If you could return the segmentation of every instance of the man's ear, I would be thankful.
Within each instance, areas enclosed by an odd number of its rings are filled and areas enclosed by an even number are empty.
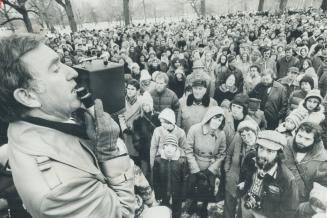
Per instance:
[[[15,90],[13,94],[16,101],[17,101],[25,106],[29,107],[30,108],[37,108],[41,107],[41,103],[38,100],[37,96],[32,92],[26,89],[22,88],[19,88]]]

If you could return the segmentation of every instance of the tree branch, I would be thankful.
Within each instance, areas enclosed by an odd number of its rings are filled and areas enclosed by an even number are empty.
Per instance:
[[[11,22],[15,20],[22,20],[23,22],[23,18],[19,18],[17,17],[15,18],[11,18],[1,23],[0,26],[2,26],[6,24],[7,23]]]
[[[22,6],[16,5],[12,3],[7,0],[3,0],[3,4],[6,4],[13,8],[20,13],[23,13],[23,9],[20,7]]]
[[[64,8],[66,8],[66,5],[64,4],[62,0],[55,0],[56,2]]]

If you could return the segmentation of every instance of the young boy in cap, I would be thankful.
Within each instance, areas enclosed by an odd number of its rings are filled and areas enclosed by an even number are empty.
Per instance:
[[[295,135],[295,130],[299,127],[300,123],[304,120],[305,116],[305,113],[300,113],[302,112],[297,110],[292,112],[286,117],[285,122],[281,123],[277,128],[276,131],[282,134],[286,137],[287,141],[291,141]]]
[[[248,154],[243,163],[241,169],[241,176],[238,188],[241,199],[241,204],[242,218],[263,217],[261,218],[293,217],[299,204],[297,184],[295,178],[287,167],[283,164],[281,154],[283,153],[283,149],[287,144],[286,138],[281,134],[272,130],[266,130],[259,132],[258,137],[256,142],[257,146],[256,151]]]
[[[181,208],[183,196],[183,192],[182,192],[184,185],[187,172],[187,165],[181,156],[182,152],[182,148],[179,147],[177,139],[175,135],[171,133],[168,133],[165,138],[160,155],[156,160],[153,169],[153,185],[156,195],[157,199],[162,201],[162,205],[169,206],[172,210],[172,218],[179,218],[181,215]]]

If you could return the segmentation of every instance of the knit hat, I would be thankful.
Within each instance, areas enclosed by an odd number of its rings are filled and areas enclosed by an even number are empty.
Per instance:
[[[314,81],[312,77],[307,75],[306,75],[304,76],[303,76],[299,83],[301,87],[301,83],[304,82],[308,82],[310,85],[312,90],[314,87]]]
[[[317,98],[320,102],[321,103],[323,99],[320,93],[320,90],[316,89],[313,89],[309,91],[305,98],[305,102],[308,98],[314,97]]]
[[[285,120],[290,120],[294,123],[296,128],[298,128],[302,121],[306,118],[306,114],[305,113],[301,113],[301,110],[293,110],[286,118]]]
[[[175,114],[173,110],[169,108],[165,108],[159,115],[158,117],[159,119],[163,119],[173,124],[177,123],[176,122]]]
[[[256,134],[258,133],[260,129],[259,128],[258,124],[253,120],[249,119],[245,120],[239,123],[237,130],[239,132],[240,132],[246,128],[250,129],[252,131]]]
[[[195,79],[192,83],[192,87],[201,86],[206,88],[207,86],[207,84],[205,80],[204,79],[200,79],[199,77],[199,79]]]
[[[240,94],[235,95],[232,101],[231,100],[231,104],[236,104],[242,106],[247,109],[248,107],[248,102],[249,98],[248,95],[239,93]]]
[[[151,95],[151,94],[146,91],[142,94],[144,95],[140,95],[138,98],[140,105],[143,106],[143,104],[147,104],[150,105],[151,109],[153,109],[153,99]]]
[[[143,69],[140,73],[140,81],[149,80],[151,80],[152,77],[151,76],[148,71],[149,70]]]
[[[323,206],[326,208],[327,208],[327,187],[323,186],[316,182],[313,183],[313,188],[310,193],[309,203],[310,202],[317,202],[317,201]],[[318,208],[321,208],[317,205],[313,205],[316,206],[318,206]]]
[[[258,133],[258,137],[256,143],[269,149],[274,150],[281,150],[287,145],[287,141],[285,136],[282,134],[276,131],[272,130],[264,130]]]

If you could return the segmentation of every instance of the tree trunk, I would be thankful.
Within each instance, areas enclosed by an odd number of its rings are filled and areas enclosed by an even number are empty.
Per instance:
[[[327,0],[323,0],[320,7],[323,11],[324,12],[326,12],[327,10]]]
[[[72,6],[70,0],[65,0],[65,9],[68,19],[70,27],[72,32],[77,32],[77,25],[74,15],[72,8]]]
[[[25,10],[26,11],[22,12],[23,20],[26,27],[26,30],[29,32],[33,32],[33,29],[31,21],[28,15],[28,12]]]
[[[147,19],[146,14],[146,9],[145,0],[142,0],[143,9],[144,13],[144,16],[145,24]]]
[[[259,0],[258,11],[263,11],[264,1],[265,0]]]
[[[280,0],[279,9],[279,10],[283,12],[284,11],[286,10],[286,5],[287,7],[288,0]]]
[[[205,1],[207,0],[201,0],[200,7],[201,16],[205,17],[206,15],[206,2]]]
[[[126,26],[130,24],[130,20],[129,5],[129,0],[123,0],[123,11],[125,24]]]

